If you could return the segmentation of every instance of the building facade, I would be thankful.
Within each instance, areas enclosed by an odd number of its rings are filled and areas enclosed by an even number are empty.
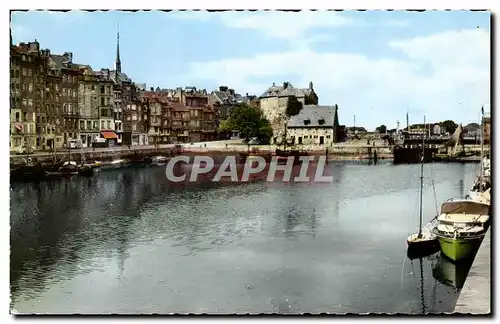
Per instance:
[[[79,130],[80,138],[84,147],[91,147],[94,140],[100,136],[99,106],[98,95],[99,84],[98,79],[98,72],[93,71],[90,66],[82,66],[81,70],[78,94],[79,122]]]
[[[280,143],[283,137],[287,123],[286,109],[288,101],[290,97],[296,97],[298,101],[305,105],[318,105],[318,97],[314,91],[312,81],[309,85],[309,88],[305,89],[295,88],[290,82],[284,82],[282,86],[277,86],[275,83],[270,87],[259,97],[261,109],[265,118],[268,119],[273,130],[273,143]]]
[[[329,106],[305,105],[298,115],[290,117],[287,123],[287,127],[286,136],[287,142],[296,145],[319,145],[330,146],[342,139],[339,133],[338,105]]]

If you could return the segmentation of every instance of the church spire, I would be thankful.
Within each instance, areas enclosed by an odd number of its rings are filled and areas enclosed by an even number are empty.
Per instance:
[[[117,26],[117,47],[115,63],[115,68],[116,72],[121,73],[121,63],[120,58],[119,41],[119,23]]]

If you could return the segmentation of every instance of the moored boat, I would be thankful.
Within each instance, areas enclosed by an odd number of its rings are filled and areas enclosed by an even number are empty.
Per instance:
[[[421,168],[420,169],[420,193],[419,226],[418,232],[409,236],[407,239],[407,243],[408,247],[407,254],[410,259],[417,257],[426,256],[434,253],[439,250],[439,245],[436,238],[431,229],[433,226],[432,220],[426,227],[422,227],[423,217],[423,186],[424,172],[425,148],[425,134],[422,138],[422,145],[420,155]],[[425,116],[424,118],[424,126],[425,124]]]
[[[438,225],[434,228],[433,232],[437,237],[443,254],[453,261],[463,260],[473,256],[477,251],[487,230],[490,216],[490,205],[469,200],[451,200],[441,204],[441,212],[438,218]]]
[[[127,165],[128,163],[128,161],[124,159],[119,159],[115,160],[107,162],[102,162],[101,167],[102,170],[113,169],[121,168]]]
[[[161,166],[165,166],[168,162],[171,159],[165,156],[155,156],[151,159],[151,163],[152,165]]]

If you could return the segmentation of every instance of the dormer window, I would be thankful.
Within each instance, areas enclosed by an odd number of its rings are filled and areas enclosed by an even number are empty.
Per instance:
[[[304,120],[304,125],[309,125],[311,122],[309,118],[305,119]]]
[[[324,125],[325,123],[325,122],[324,118],[320,118],[318,121],[319,125]]]

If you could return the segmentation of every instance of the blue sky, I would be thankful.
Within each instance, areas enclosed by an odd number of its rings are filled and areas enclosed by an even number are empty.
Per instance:
[[[152,12],[74,12],[66,13],[44,12],[18,12],[12,14],[11,25],[14,43],[38,40],[43,48],[49,48],[54,53],[73,52],[74,62],[91,65],[94,69],[113,68],[116,49],[116,30],[119,22],[122,70],[138,83],[145,83],[149,86],[172,87],[192,85],[212,91],[219,85],[226,85],[243,94],[248,93],[259,95],[274,82],[290,81],[295,87],[306,87],[311,80],[323,105],[339,104],[340,123],[352,125],[354,113],[358,124],[372,129],[383,123],[394,128],[397,120],[404,124],[406,111],[410,110],[410,122],[420,122],[425,114],[428,121],[450,119],[465,123],[478,121],[481,104],[489,111],[490,83],[490,14],[486,12],[454,11],[400,12],[375,11],[357,12],[230,12],[218,13],[196,12]]]

